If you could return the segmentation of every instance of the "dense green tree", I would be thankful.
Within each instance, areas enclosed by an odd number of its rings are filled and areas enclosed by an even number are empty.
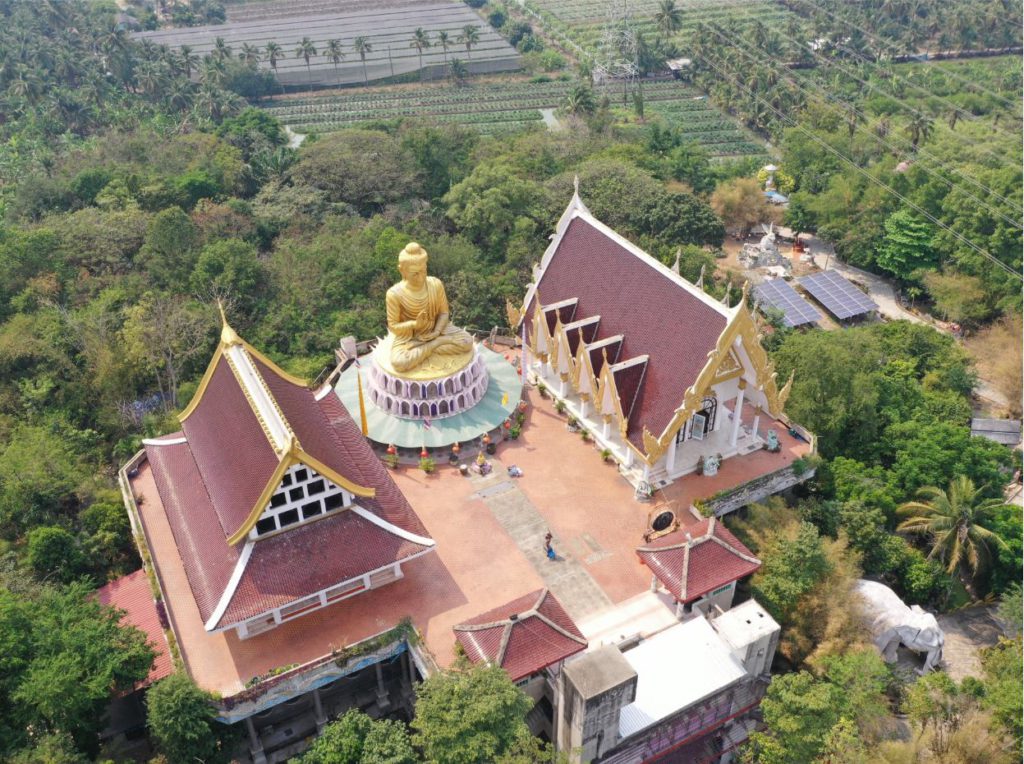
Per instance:
[[[417,687],[416,713],[412,725],[415,731],[414,740],[427,760],[441,764],[470,764],[497,759],[521,746],[530,733],[525,723],[525,716],[533,702],[510,681],[506,672],[499,667],[481,665],[444,671],[433,675]]]
[[[334,133],[318,141],[303,152],[299,161],[292,170],[292,176],[298,182],[326,192],[331,201],[350,204],[364,214],[381,210],[386,204],[417,197],[421,190],[421,176],[413,155],[403,148],[399,138],[372,131],[352,129]]]
[[[715,188],[715,181],[710,162],[707,152],[696,141],[685,141],[671,151],[668,161],[672,177],[690,185],[694,192],[701,194],[710,193]]]
[[[87,586],[77,584],[61,589],[45,586],[17,595],[0,586],[0,751],[5,757],[28,743],[29,733],[71,735],[79,749],[95,753],[97,735],[103,725],[102,716],[112,692],[128,689],[147,675],[154,655],[143,633],[134,628],[119,626],[119,614],[92,599]]]
[[[899,210],[888,217],[885,222],[885,234],[876,256],[876,263],[882,268],[905,280],[912,278],[916,271],[934,266],[936,262],[932,241],[934,235],[930,225],[918,219],[908,210]]]
[[[254,246],[238,239],[223,239],[209,244],[201,250],[190,278],[190,282],[193,292],[199,294],[207,293],[230,299],[237,305],[249,310],[258,298],[263,278],[263,268]]]
[[[41,526],[31,530],[27,535],[28,559],[29,563],[36,574],[41,580],[52,580],[66,583],[73,580],[82,572],[83,560],[81,551],[74,536],[64,528],[52,526]]]
[[[219,759],[219,743],[214,729],[216,713],[213,696],[198,687],[186,673],[179,671],[163,679],[147,692],[147,723],[158,748],[174,764],[196,761],[212,762]]]
[[[893,485],[907,497],[922,487],[947,484],[958,474],[971,479],[987,495],[998,495],[1003,485],[1008,482],[1013,461],[1011,453],[1005,446],[978,436],[972,436],[966,426],[945,422],[905,421],[890,426],[881,442],[886,454],[892,456],[889,479]]]
[[[452,188],[443,198],[447,208],[446,214],[469,238],[495,254],[512,233],[518,219],[539,217],[538,199],[544,196],[535,182],[517,176],[509,165],[484,163],[478,165],[466,178]]]
[[[815,586],[832,568],[818,531],[812,524],[804,522],[795,527],[792,533],[774,535],[765,547],[758,550],[764,561],[762,568],[754,576],[751,585],[759,602],[780,622],[788,621],[801,598]]]
[[[747,761],[757,764],[804,764],[817,760],[828,744],[834,745],[840,735],[851,738],[855,746],[864,738],[866,729],[889,711],[884,693],[888,681],[889,671],[875,650],[870,647],[843,655],[824,659],[820,676],[804,671],[774,676],[760,707],[765,721],[765,732],[754,732],[744,753]]]
[[[982,666],[984,678],[984,692],[982,704],[992,712],[997,723],[1008,735],[1018,756],[1021,752],[1022,740],[1024,733],[1024,695],[1020,678],[1024,669],[1021,638],[1019,634],[1014,640],[1002,640],[995,646],[984,651],[982,655]]]
[[[7,538],[13,538],[36,526],[47,525],[73,514],[79,496],[88,492],[90,466],[72,438],[58,428],[24,423],[13,429],[6,447],[0,454],[0,527]]]
[[[172,206],[158,212],[150,221],[143,245],[139,251],[138,260],[149,273],[156,285],[165,288],[179,288],[188,281],[195,264],[198,230],[188,215],[179,206]]]

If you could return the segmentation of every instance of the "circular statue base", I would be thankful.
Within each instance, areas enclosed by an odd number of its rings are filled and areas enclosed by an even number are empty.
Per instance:
[[[521,398],[522,382],[517,369],[500,353],[493,351],[478,343],[474,350],[474,362],[481,361],[486,375],[486,385],[482,396],[472,407],[435,419],[428,414],[428,419],[397,416],[379,407],[370,396],[372,365],[363,360],[362,369],[352,364],[341,374],[333,393],[337,395],[357,424],[361,421],[359,394],[359,377],[362,377],[363,404],[367,425],[367,433],[370,440],[383,446],[393,444],[400,448],[436,448],[447,447],[457,442],[466,443],[498,428],[513,414]]]
[[[416,369],[418,376],[398,375],[391,367],[389,361],[389,342],[380,342],[372,355],[372,361],[365,378],[368,395],[374,405],[386,413],[404,419],[418,420],[447,418],[472,409],[484,396],[488,390],[489,375],[486,364],[478,346],[474,346],[469,352],[456,355],[432,357]],[[449,373],[437,376],[438,371],[448,367]],[[433,367],[429,372],[423,368],[429,364]]]

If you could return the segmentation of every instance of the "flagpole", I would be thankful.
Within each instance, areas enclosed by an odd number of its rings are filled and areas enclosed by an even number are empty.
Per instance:
[[[362,433],[364,437],[368,437],[368,427],[361,376],[361,371],[357,367],[357,375],[358,395]]]

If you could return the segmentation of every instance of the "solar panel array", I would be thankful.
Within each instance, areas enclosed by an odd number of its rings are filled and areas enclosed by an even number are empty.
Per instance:
[[[829,270],[799,278],[799,284],[815,299],[839,320],[844,320],[879,309],[877,304],[852,283],[834,271]]]
[[[783,312],[785,326],[792,327],[815,323],[822,318],[821,314],[798,294],[789,283],[781,279],[775,279],[757,285],[754,290],[756,300],[763,305],[768,305]]]

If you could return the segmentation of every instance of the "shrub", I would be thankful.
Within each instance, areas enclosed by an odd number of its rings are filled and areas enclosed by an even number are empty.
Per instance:
[[[600,453],[601,459],[605,462],[611,461],[612,456],[612,451],[607,448],[603,448]]]
[[[75,537],[64,528],[52,526],[44,526],[32,530],[28,535],[28,559],[33,570],[41,580],[54,575],[57,580],[65,583],[74,579],[81,570],[83,560]]]
[[[565,412],[566,408],[566,404],[561,400],[556,400],[554,407],[556,411],[561,414]]]
[[[398,467],[399,462],[399,458],[398,454],[386,454],[384,458],[385,463],[391,468],[394,469]]]
[[[156,684],[147,694],[148,725],[160,751],[172,762],[197,761],[215,761],[218,751],[218,742],[213,729],[215,713],[212,696],[194,684],[186,674],[180,672],[171,675]]]
[[[431,457],[422,457],[419,462],[419,468],[426,474],[432,474],[436,469],[436,461]]]

